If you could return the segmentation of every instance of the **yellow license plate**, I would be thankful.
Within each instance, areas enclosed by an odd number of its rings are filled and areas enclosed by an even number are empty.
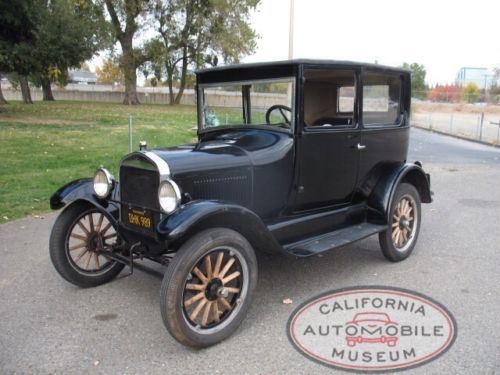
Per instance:
[[[146,229],[151,229],[152,227],[152,220],[148,213],[149,212],[132,209],[128,211],[127,216],[128,223],[134,226],[140,227]]]

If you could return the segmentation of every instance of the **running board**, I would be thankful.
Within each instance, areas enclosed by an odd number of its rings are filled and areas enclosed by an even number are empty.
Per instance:
[[[304,240],[285,245],[284,248],[289,254],[299,257],[305,257],[314,255],[342,246],[349,244],[385,230],[388,226],[384,225],[378,225],[365,222],[351,226]]]

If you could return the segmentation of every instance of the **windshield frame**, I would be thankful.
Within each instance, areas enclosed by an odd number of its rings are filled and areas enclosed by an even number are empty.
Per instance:
[[[216,131],[224,129],[269,129],[294,134],[296,123],[296,98],[297,80],[295,75],[288,75],[280,77],[251,79],[245,80],[223,81],[199,84],[197,86],[197,106],[198,128],[198,134]],[[291,120],[290,128],[284,128],[277,125],[243,123],[235,125],[224,125],[208,127],[205,127],[205,114],[204,116],[205,101],[204,90],[212,87],[235,86],[241,86],[242,90],[241,94],[243,99],[241,105],[242,112],[245,112],[244,102],[250,105],[249,109],[251,112],[251,103],[252,102],[245,98],[246,90],[244,90],[245,85],[253,84],[272,83],[277,83],[279,82],[288,82],[292,84],[291,91]]]

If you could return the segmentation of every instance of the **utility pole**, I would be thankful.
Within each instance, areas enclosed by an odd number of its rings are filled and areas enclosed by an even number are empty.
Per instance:
[[[289,31],[289,45],[288,58],[289,60],[293,59],[293,46],[294,38],[293,40],[294,32],[294,0],[290,0],[290,10]]]

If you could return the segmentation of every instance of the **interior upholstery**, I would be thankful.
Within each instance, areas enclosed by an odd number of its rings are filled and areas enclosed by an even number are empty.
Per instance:
[[[352,125],[352,114],[347,116],[344,112],[341,114],[337,113],[337,88],[340,86],[347,86],[354,85],[354,77],[353,72],[347,71],[338,71],[334,72],[330,71],[314,70],[306,72],[306,80],[304,86],[304,119],[306,126],[316,126],[331,125],[335,126],[342,125]]]

